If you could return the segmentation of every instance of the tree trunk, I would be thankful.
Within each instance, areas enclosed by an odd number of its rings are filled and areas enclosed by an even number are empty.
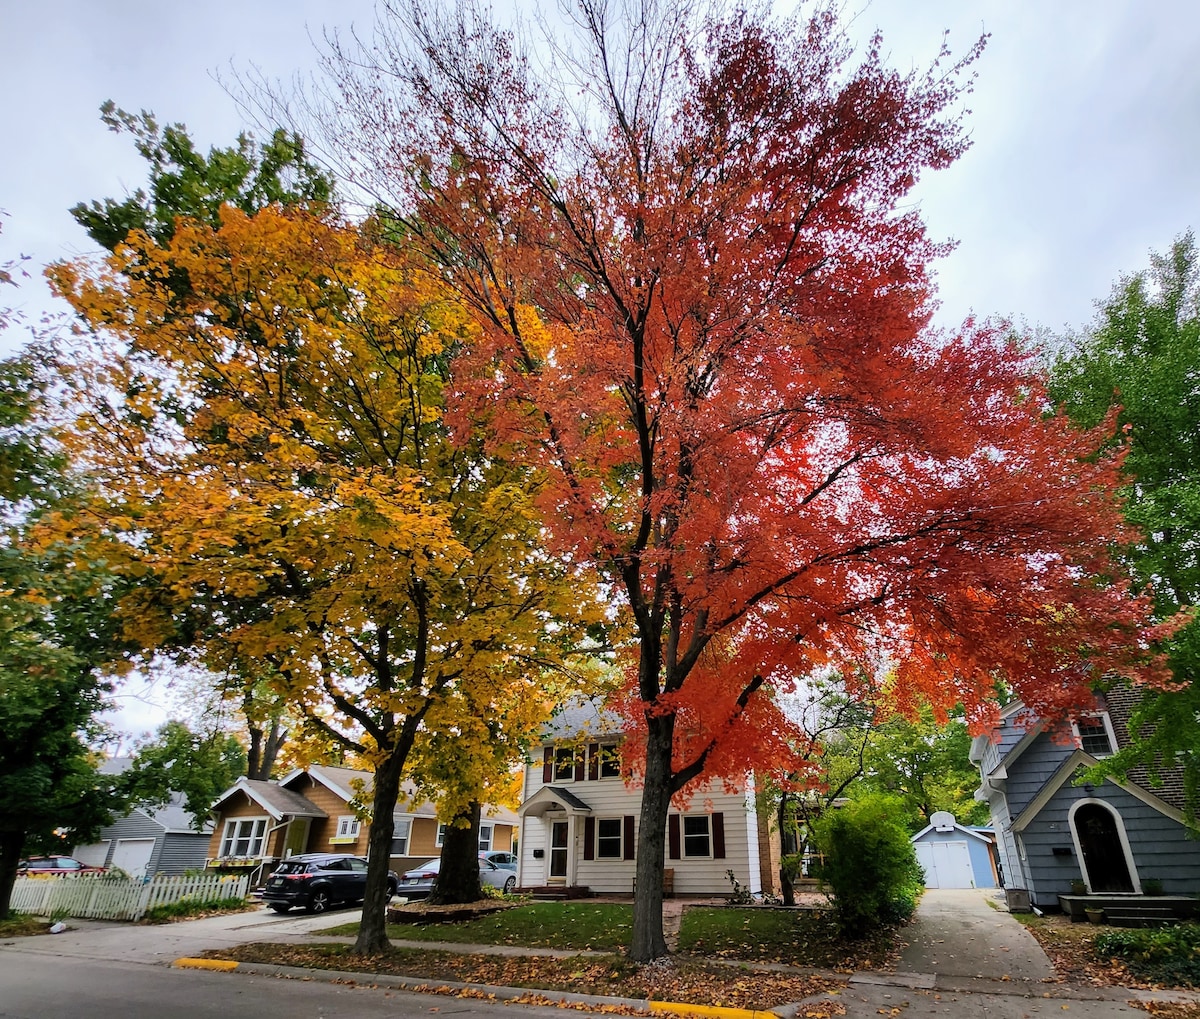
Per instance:
[[[481,807],[478,801],[472,803],[467,813],[458,816],[447,827],[441,855],[441,863],[428,900],[432,904],[454,904],[475,902],[482,898],[479,859],[479,830]],[[464,820],[469,822],[469,826],[459,826]]]
[[[785,791],[781,793],[779,806],[777,812],[777,822],[780,835],[780,848],[781,858],[779,871],[782,901],[785,906],[795,906],[795,893],[791,875],[791,869],[784,863],[782,858],[797,852],[797,841],[794,829],[795,820],[794,815],[788,810],[790,794]]]
[[[638,838],[632,943],[628,955],[635,962],[650,962],[668,954],[663,928],[662,911],[667,819],[671,793],[671,766],[674,720],[673,716],[667,715],[648,719],[646,762]]]
[[[24,831],[0,831],[0,921],[9,917],[12,893],[17,875],[17,868],[20,861],[25,835]]]
[[[357,954],[377,955],[388,951],[391,946],[386,934],[386,908],[390,895],[388,887],[389,866],[394,828],[394,811],[399,793],[400,779],[407,756],[407,747],[395,749],[377,768],[375,773],[371,820],[368,838],[368,869],[360,928],[353,950]]]

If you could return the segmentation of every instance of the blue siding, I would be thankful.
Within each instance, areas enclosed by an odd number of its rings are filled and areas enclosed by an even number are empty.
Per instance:
[[[988,845],[977,837],[957,828],[949,832],[929,831],[913,841],[917,844],[963,842],[967,843],[973,878],[977,888],[996,888]]]
[[[1166,894],[1192,895],[1200,885],[1200,843],[1188,837],[1184,826],[1112,783],[1106,782],[1092,793],[1069,783],[1063,786],[1024,831],[1022,835],[1034,901],[1041,905],[1057,907],[1057,894],[1069,894],[1071,880],[1080,880],[1083,875],[1081,863],[1075,852],[1069,818],[1070,807],[1076,802],[1090,798],[1103,801],[1120,815],[1127,833],[1137,878],[1142,882],[1152,878],[1160,880]],[[1053,855],[1054,847],[1069,849],[1069,855]]]

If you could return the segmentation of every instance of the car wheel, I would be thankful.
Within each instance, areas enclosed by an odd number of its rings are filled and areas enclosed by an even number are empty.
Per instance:
[[[309,913],[318,914],[322,913],[328,910],[330,906],[330,897],[328,892],[324,890],[318,890],[313,892],[310,898],[307,909]]]
[[[286,913],[290,910],[290,906],[286,904],[269,904],[269,908],[274,911],[281,914]]]
[[[512,894],[514,890],[516,882],[515,880],[515,876],[511,876],[506,879],[503,888],[504,894]]]

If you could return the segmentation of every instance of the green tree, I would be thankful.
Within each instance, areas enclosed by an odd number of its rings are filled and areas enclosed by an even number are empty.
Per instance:
[[[192,814],[194,827],[200,831],[208,819],[210,805],[246,770],[246,751],[232,734],[216,729],[205,732],[194,732],[182,722],[171,720],[159,728],[154,738],[139,746],[132,767],[121,776],[122,786],[132,802],[150,806],[163,806],[174,792],[183,793],[186,809]]]
[[[987,805],[973,799],[973,794],[979,783],[979,771],[969,760],[971,736],[962,718],[951,718],[941,725],[928,707],[923,707],[915,719],[894,717],[876,726],[865,743],[863,776],[859,784],[864,789],[893,795],[903,806],[906,825],[914,832],[927,825],[932,814],[940,810],[950,811],[962,824],[986,824],[989,816]]]
[[[1102,306],[1091,329],[1069,337],[1051,369],[1051,396],[1081,425],[1092,426],[1115,414],[1115,441],[1125,446],[1126,514],[1142,538],[1126,551],[1132,573],[1153,592],[1156,614],[1165,620],[1181,607],[1200,604],[1200,298],[1200,267],[1194,235],[1190,232],[1177,239],[1166,254],[1152,254],[1149,269],[1122,278]],[[1147,691],[1130,722],[1131,745],[1103,764],[1114,775],[1140,764],[1150,768],[1152,780],[1162,760],[1183,766],[1190,810],[1194,817],[1200,793],[1200,689],[1194,681],[1200,671],[1200,618],[1176,633],[1170,644],[1170,663],[1177,689]]]
[[[0,569],[0,733],[0,918],[7,917],[19,860],[24,852],[63,848],[69,841],[89,839],[110,817],[118,802],[108,781],[96,773],[97,756],[89,747],[104,734],[97,718],[111,689],[109,673],[124,649],[111,612],[121,585],[86,548],[74,543],[43,543],[37,537],[37,523],[47,508],[69,508],[72,496],[62,461],[39,422],[47,385],[37,370],[42,356],[32,350],[0,363]]]

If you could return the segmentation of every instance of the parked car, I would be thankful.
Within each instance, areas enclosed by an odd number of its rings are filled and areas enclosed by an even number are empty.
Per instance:
[[[361,857],[345,854],[318,853],[297,855],[282,861],[268,879],[263,892],[263,900],[271,909],[282,913],[297,905],[303,906],[311,913],[322,913],[335,903],[360,903],[364,897],[367,874],[367,861]],[[388,882],[389,895],[395,894],[400,882],[395,872],[389,871]]]
[[[434,880],[440,871],[440,858],[427,861],[417,867],[405,872],[402,876],[399,891],[400,895],[410,900],[424,898],[430,894]],[[481,882],[496,888],[506,894],[510,894],[514,890],[516,883],[515,874],[511,871],[500,867],[489,860],[482,858],[483,853],[479,862]]]
[[[513,853],[501,851],[489,851],[479,853],[481,862],[486,860],[494,864],[499,868],[511,871],[515,873],[517,868],[517,858]]]
[[[20,861],[18,865],[18,873],[33,876],[64,876],[86,874],[99,874],[105,872],[105,868],[86,864],[74,858],[62,856],[52,856],[48,857],[35,857]]]

